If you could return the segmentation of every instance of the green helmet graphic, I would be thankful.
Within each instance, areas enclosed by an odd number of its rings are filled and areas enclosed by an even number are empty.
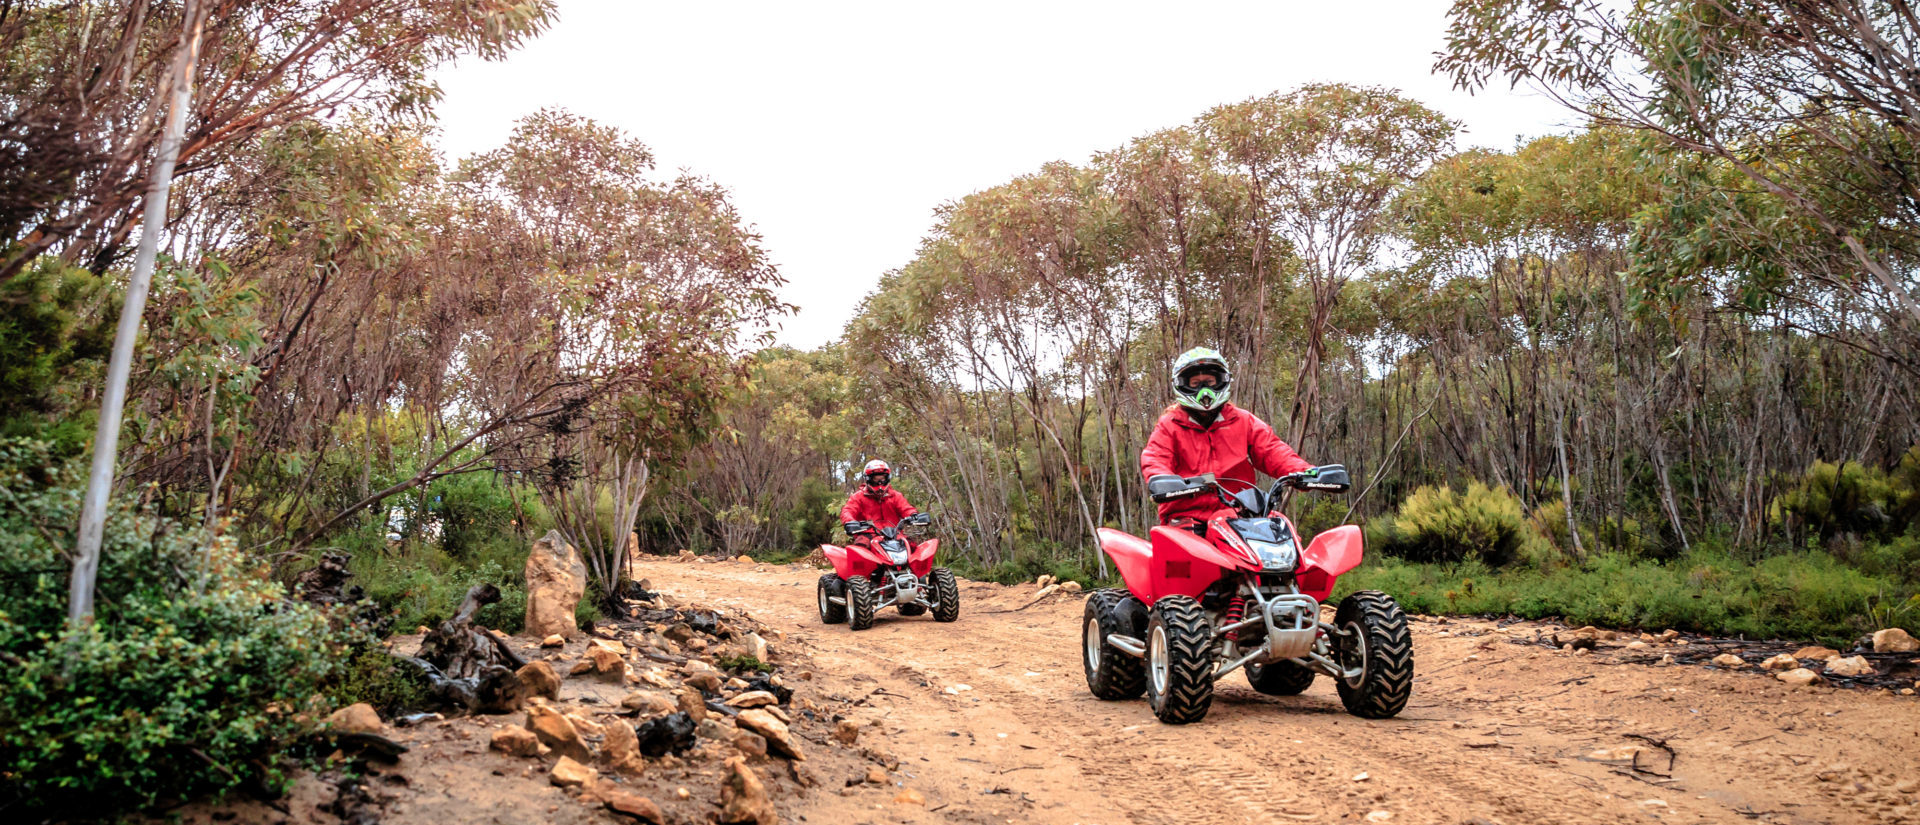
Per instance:
[[[1172,385],[1178,403],[1187,408],[1202,411],[1216,410],[1226,403],[1230,394],[1231,374],[1224,357],[1216,350],[1204,347],[1196,347],[1184,353],[1175,361],[1172,372]],[[1217,381],[1214,385],[1196,388],[1188,385],[1199,374],[1215,375]]]

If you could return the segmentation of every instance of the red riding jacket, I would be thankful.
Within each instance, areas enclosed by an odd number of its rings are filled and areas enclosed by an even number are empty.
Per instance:
[[[858,521],[868,521],[877,529],[895,527],[904,519],[918,512],[897,489],[889,487],[883,497],[870,496],[864,487],[854,491],[840,513],[841,522]]]
[[[1218,478],[1233,478],[1251,483],[1256,480],[1255,469],[1274,477],[1302,471],[1315,466],[1302,458],[1262,420],[1228,402],[1210,427],[1201,427],[1177,404],[1165,410],[1141,455],[1143,479],[1159,475],[1193,476],[1211,472]],[[1158,515],[1163,525],[1180,516],[1203,520],[1222,505],[1213,495],[1194,495],[1159,504]]]

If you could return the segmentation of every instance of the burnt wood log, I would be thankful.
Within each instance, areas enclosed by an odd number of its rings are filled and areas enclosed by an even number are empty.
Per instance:
[[[453,618],[443,622],[422,639],[418,657],[404,657],[419,669],[429,684],[431,694],[438,702],[475,713],[508,713],[519,709],[531,691],[515,672],[527,663],[489,630],[473,622],[478,610],[501,599],[499,590],[488,583],[470,588]]]

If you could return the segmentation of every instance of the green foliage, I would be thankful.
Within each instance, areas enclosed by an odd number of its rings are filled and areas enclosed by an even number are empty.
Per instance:
[[[1830,555],[1778,556],[1748,564],[1716,550],[1699,549],[1664,564],[1607,552],[1583,564],[1548,571],[1522,566],[1496,571],[1477,561],[1445,564],[1417,564],[1393,558],[1375,558],[1340,579],[1335,596],[1361,589],[1380,589],[1398,598],[1409,611],[1434,614],[1511,614],[1526,618],[1562,617],[1567,623],[1656,630],[1668,627],[1705,633],[1763,638],[1795,638],[1847,642],[1876,627],[1873,612],[1889,613],[1908,603],[1911,587],[1845,565]]]
[[[539,506],[536,497],[502,482],[500,478],[490,473],[470,473],[441,479],[429,487],[431,515],[440,522],[440,547],[448,555],[459,560],[473,556],[488,544],[506,536],[531,533],[516,530],[515,521]]]
[[[738,656],[718,658],[715,662],[716,667],[723,671],[734,672],[747,672],[770,673],[774,671],[774,666],[763,662],[751,655],[742,654]]]
[[[354,654],[346,663],[341,674],[329,685],[327,696],[336,707],[362,702],[370,704],[387,718],[425,705],[429,695],[429,685],[419,669],[403,662],[377,646],[369,646]]]
[[[78,453],[91,433],[93,419],[83,414],[74,414],[78,392],[71,379],[82,364],[102,361],[110,346],[113,321],[99,317],[94,308],[112,295],[102,278],[48,257],[0,284],[0,436],[33,437],[53,442],[59,456]]]
[[[232,540],[140,511],[130,495],[115,500],[105,533],[94,622],[76,630],[66,624],[69,527],[77,521],[82,489],[77,463],[57,463],[45,442],[0,441],[0,656],[9,663],[0,673],[0,774],[7,775],[8,800],[25,808],[100,813],[252,782],[284,780],[267,758],[302,729],[297,713],[324,710],[305,705],[340,668],[339,657],[364,635],[330,627],[328,617],[306,605],[283,600],[283,592]]]
[[[1504,488],[1491,488],[1478,482],[1470,482],[1463,494],[1442,486],[1421,487],[1404,500],[1398,514],[1390,519],[1377,519],[1369,524],[1368,544],[1388,554],[1419,562],[1456,562],[1475,559],[1497,569],[1513,561],[1531,535],[1518,498]]]
[[[1909,450],[1893,473],[1857,463],[1814,462],[1795,485],[1778,495],[1769,510],[1774,522],[1812,531],[1824,539],[1843,534],[1884,537],[1903,532],[1920,517],[1920,446]]]
[[[368,597],[394,613],[394,629],[407,634],[419,626],[433,627],[452,617],[468,590],[475,584],[491,584],[500,589],[503,599],[481,609],[475,620],[481,625],[511,633],[522,629],[526,600],[524,572],[525,549],[505,541],[495,541],[478,548],[467,560],[456,560],[434,547],[414,547],[396,556],[377,552],[358,552],[350,566],[355,575],[354,582],[364,588]]]

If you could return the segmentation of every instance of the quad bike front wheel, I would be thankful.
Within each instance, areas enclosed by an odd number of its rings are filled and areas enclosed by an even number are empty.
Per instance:
[[[1086,601],[1083,616],[1083,665],[1088,686],[1094,697],[1105,700],[1123,700],[1140,697],[1146,686],[1146,665],[1143,660],[1120,651],[1107,642],[1108,637],[1122,631],[1115,606],[1128,597],[1126,592],[1110,589],[1101,589],[1093,592]],[[1136,631],[1128,626],[1126,636]]]
[[[1314,682],[1315,672],[1294,662],[1282,661],[1265,665],[1249,664],[1244,667],[1249,684],[1259,693],[1275,696],[1293,696],[1304,692]]]
[[[1198,602],[1188,596],[1174,595],[1161,598],[1151,609],[1147,641],[1147,698],[1156,717],[1163,723],[1186,724],[1202,720],[1209,710],[1213,693],[1212,626]]]
[[[1383,719],[1395,716],[1404,708],[1410,698],[1413,681],[1413,653],[1409,627],[1404,613],[1391,597],[1378,591],[1357,591],[1343,600],[1336,611],[1334,625],[1346,632],[1337,649],[1338,662],[1346,670],[1361,669],[1358,677],[1337,679],[1336,686],[1344,706],[1353,715],[1370,719]]]
[[[960,616],[960,600],[957,580],[954,574],[948,568],[934,568],[929,576],[934,597],[933,616],[937,622],[955,622]]]
[[[850,629],[857,631],[872,627],[876,610],[877,596],[872,581],[862,575],[847,581],[846,595]]]
[[[844,595],[845,588],[837,575],[829,573],[821,575],[817,588],[817,599],[820,618],[824,624],[837,624],[847,621],[847,607],[843,604],[837,604],[831,601],[832,597]]]

